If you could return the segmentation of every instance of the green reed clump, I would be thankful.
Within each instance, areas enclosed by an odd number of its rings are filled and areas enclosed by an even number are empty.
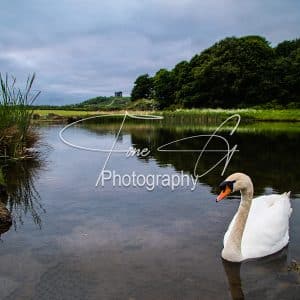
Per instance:
[[[35,74],[27,78],[26,85],[24,91],[16,87],[16,79],[13,77],[11,78],[6,74],[4,78],[0,73],[0,158],[10,159],[14,158],[15,159],[25,158],[27,153],[27,149],[33,146],[38,141],[38,137],[31,126],[31,120],[33,112],[32,105],[40,93],[41,92],[32,92],[32,86],[35,78]]]

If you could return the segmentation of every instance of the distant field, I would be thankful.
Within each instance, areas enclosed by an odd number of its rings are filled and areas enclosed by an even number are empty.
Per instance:
[[[131,114],[151,114],[162,115],[168,119],[173,119],[177,121],[197,121],[197,119],[210,118],[222,118],[222,119],[234,114],[241,114],[242,119],[251,121],[279,121],[300,122],[300,109],[274,110],[265,110],[243,109],[232,110],[216,109],[180,109],[182,110],[170,111],[155,111],[151,112],[147,111],[132,111]],[[112,115],[125,113],[122,111],[82,111],[53,110],[35,110],[35,112],[41,116],[46,116],[49,114],[53,114],[65,117],[69,117],[73,116],[80,117],[84,117],[101,114],[112,114]]]
[[[41,116],[46,116],[49,114],[53,114],[65,117],[77,116],[81,117],[83,116],[87,116],[91,115],[100,114],[100,112],[98,111],[83,111],[77,110],[79,111],[73,110],[42,110],[38,109],[40,110],[35,110],[34,113],[38,114]]]

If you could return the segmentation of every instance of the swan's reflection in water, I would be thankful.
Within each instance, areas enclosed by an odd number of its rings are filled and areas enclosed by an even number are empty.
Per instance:
[[[241,270],[241,263],[232,263],[222,259],[222,263],[227,277],[230,291],[232,299],[236,300],[240,299],[238,300],[244,299],[244,296],[242,288],[240,272]]]
[[[284,248],[284,249],[277,253],[261,259],[251,260],[240,263],[234,263],[226,261],[222,259],[222,262],[227,279],[231,297],[233,300],[250,299],[298,299],[296,295],[299,291],[299,274],[288,271],[288,246]],[[289,294],[285,293],[289,288]],[[290,293],[295,294],[295,298]]]

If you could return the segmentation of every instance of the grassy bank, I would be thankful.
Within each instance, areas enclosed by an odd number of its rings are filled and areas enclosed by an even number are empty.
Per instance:
[[[166,120],[182,123],[187,122],[189,123],[202,122],[206,120],[216,121],[223,120],[234,114],[239,114],[244,121],[262,121],[266,122],[270,121],[277,122],[300,122],[300,109],[272,110],[239,109],[234,110],[214,109],[181,109],[183,110],[169,111],[155,111],[151,112],[147,111],[132,111],[131,114],[152,114],[164,116]],[[34,113],[45,118],[52,114],[64,117],[85,117],[102,114],[107,114],[116,115],[124,113],[124,111],[112,111],[108,112],[94,111],[87,111],[47,110],[35,110]]]
[[[102,112],[97,111],[93,111],[75,110],[63,110],[49,109],[45,110],[37,109],[38,110],[34,110],[34,114],[37,114],[42,117],[46,117],[49,115],[54,114],[58,116],[67,117],[85,117],[99,114]],[[117,113],[119,112],[115,112],[113,113]]]
[[[176,117],[180,117],[186,120],[189,119],[196,119],[204,116],[210,118],[219,118],[224,119],[234,114],[239,114],[243,120],[256,121],[290,121],[288,122],[300,121],[300,109],[275,110],[266,110],[244,109],[229,110],[221,109],[204,109],[200,110],[196,109],[192,109],[190,110],[178,110],[174,112],[167,111],[161,112],[163,116],[169,118]]]

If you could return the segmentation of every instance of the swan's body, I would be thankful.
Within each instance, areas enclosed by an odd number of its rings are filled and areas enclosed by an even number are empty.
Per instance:
[[[288,192],[280,195],[274,195],[262,196],[252,199],[253,193],[253,188],[251,180],[247,175],[240,173],[235,173],[227,178],[225,183],[232,182],[232,191],[241,190],[241,203],[237,212],[233,218],[224,237],[224,248],[222,252],[222,257],[227,260],[238,262],[246,259],[263,257],[277,252],[286,246],[289,241],[289,218],[292,211]],[[222,196],[219,200],[223,199]]]
[[[287,245],[289,240],[289,217],[291,212],[291,208],[289,198],[286,193],[279,195],[273,195],[257,197],[252,200],[252,203],[243,234],[241,244],[241,252],[243,260],[246,259],[261,257],[276,253]],[[229,236],[236,218],[236,214],[230,224],[224,238],[224,247]]]

